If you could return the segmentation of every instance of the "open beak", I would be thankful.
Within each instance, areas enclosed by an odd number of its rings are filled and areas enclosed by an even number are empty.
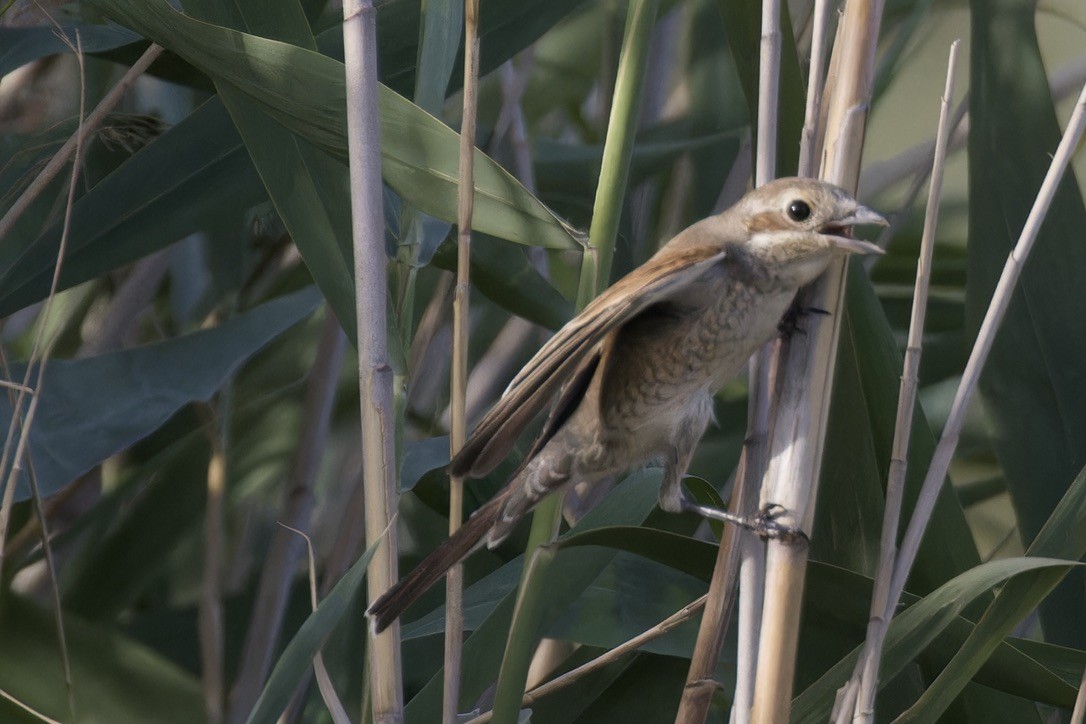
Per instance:
[[[884,250],[874,244],[841,235],[844,231],[858,225],[873,225],[888,226],[886,219],[877,213],[863,206],[857,206],[849,215],[830,224],[823,228],[821,232],[830,242],[833,246],[847,253],[866,254],[883,254]]]

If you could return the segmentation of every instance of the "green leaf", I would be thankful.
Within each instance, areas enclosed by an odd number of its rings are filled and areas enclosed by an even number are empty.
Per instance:
[[[403,459],[400,465],[400,476],[399,491],[403,493],[409,491],[422,477],[425,473],[447,465],[450,460],[450,447],[448,435],[444,435],[406,443],[404,447]]]
[[[279,657],[262,693],[247,720],[250,724],[272,724],[277,721],[291,699],[297,686],[312,665],[313,658],[320,650],[325,640],[335,626],[350,609],[361,602],[362,585],[369,562],[377,548],[375,543],[356,561],[309,618],[302,625]]]
[[[206,478],[210,455],[210,446],[206,430],[199,428],[187,434],[181,435],[164,450],[132,470],[89,511],[80,516],[78,523],[59,537],[57,547],[77,542],[72,556],[61,571],[60,585],[64,609],[92,620],[108,620],[132,605],[167,571],[181,541],[191,538],[200,527],[206,508],[206,485],[192,483]]]
[[[1014,558],[984,563],[956,577],[894,617],[889,627],[878,680],[884,683],[898,674],[906,664],[912,661],[954,621],[971,601],[1007,580],[1016,576],[1048,569],[1055,575],[1063,575],[1074,566],[1073,562],[1042,558]],[[793,700],[792,722],[824,722],[831,708],[837,690],[850,677],[862,648],[858,647]]]
[[[846,325],[842,329],[841,367],[855,365],[853,375],[841,370],[835,381],[835,399],[831,412],[826,458],[822,478],[826,485],[820,493],[828,503],[818,506],[819,525],[826,536],[854,534],[855,513],[839,509],[839,500],[852,500],[870,526],[882,523],[882,497],[891,457],[900,377],[903,361],[892,331],[861,264],[849,265]],[[924,594],[981,562],[955,492],[947,484],[941,492],[909,582],[909,590]],[[903,516],[912,509],[936,443],[923,409],[917,405],[912,423]],[[869,461],[862,477],[844,472],[856,451],[850,438],[870,432],[874,464]],[[864,533],[869,539],[879,533],[868,528]],[[849,408],[836,400],[851,400]],[[848,485],[860,486],[863,490],[849,490]],[[826,474],[830,468],[841,477]],[[813,543],[820,546],[818,532]]]
[[[210,219],[225,212],[242,210],[266,199],[266,194],[222,104],[214,98],[132,157],[80,198],[74,207],[67,254],[60,279],[61,288],[67,288],[152,253],[209,224]],[[63,226],[58,223],[33,240],[10,238],[4,241],[21,247],[10,253],[6,248],[1,258],[13,260],[0,268],[0,316],[6,316],[47,296]]]
[[[264,113],[319,148],[345,160],[347,148],[344,73],[343,64],[311,50],[202,23],[174,11],[164,2],[133,3],[126,0],[91,0],[104,13],[170,49],[218,81],[228,82],[260,105]],[[454,130],[382,85],[379,102],[384,178],[402,197],[426,213],[450,222],[456,220],[459,139]],[[478,150],[475,159],[476,197],[472,228],[520,243],[563,249],[579,247],[568,228],[506,171]]]
[[[114,631],[91,625],[70,615],[65,617],[67,643],[71,659],[74,694],[79,721],[97,721],[121,724],[147,722],[175,722],[182,724],[205,719],[199,682],[194,676],[141,645]],[[9,592],[5,597],[0,620],[0,637],[4,642],[5,655],[0,658],[0,689],[50,718],[68,721],[63,678],[53,614]]]
[[[1086,354],[1086,329],[1081,322],[1081,270],[1086,268],[1086,246],[1080,243],[1086,215],[1081,189],[1070,169],[1060,186],[1025,267],[981,378],[980,386],[993,434],[995,452],[1004,470],[1024,540],[1036,535],[1086,459],[1086,378],[1081,371]],[[969,139],[969,232],[966,313],[970,337],[978,328],[1007,257],[1027,217],[1061,135],[1034,26],[1035,3],[1028,0],[972,0],[970,116],[977,124]],[[1086,592],[1083,573],[1075,572],[1041,608],[1041,620],[1047,640],[1079,648],[1086,647]]]
[[[71,49],[58,35],[56,29],[50,25],[25,27],[0,27],[0,78],[28,63],[50,55],[71,53]],[[77,31],[84,53],[95,53],[114,49],[140,40],[139,36],[129,30],[117,27],[76,23],[60,23],[60,33],[74,40]]]
[[[505,566],[510,569],[499,578],[489,577],[465,590],[465,604],[479,600],[476,596],[486,596],[485,588],[494,580],[510,584],[508,592],[492,597],[487,618],[464,642],[461,694],[461,705],[466,708],[488,687],[496,680],[512,614],[513,594],[522,556]],[[631,524],[643,521],[655,505],[660,477],[659,470],[633,474],[576,525],[570,534],[608,525]],[[545,584],[547,613],[541,626],[547,627],[577,598],[588,584],[599,575],[614,556],[612,551],[598,549],[591,551],[578,551],[577,555],[560,554]],[[426,686],[411,700],[406,709],[407,721],[428,722],[438,716],[441,709],[442,674],[439,670]],[[428,631],[443,631],[444,612],[442,607],[419,621],[419,625],[441,622],[438,626],[427,626]],[[412,625],[404,627],[404,636],[419,634]]]
[[[521,249],[491,237],[480,234],[473,237],[471,253],[471,271],[472,285],[488,298],[506,310],[550,329],[557,329],[572,317],[573,307],[533,266]],[[456,246],[453,242],[440,245],[431,260],[435,267],[455,272],[456,258]]]
[[[779,119],[777,136],[778,156],[776,176],[793,175],[797,167],[800,134],[803,125],[805,90],[788,10],[786,3],[781,9],[781,47],[779,91]],[[758,63],[761,38],[761,2],[757,0],[718,0],[720,14],[724,22],[724,29],[748,106],[748,118],[757,118],[758,96]]]
[[[274,205],[314,278],[335,312],[337,318],[353,341],[356,335],[351,217],[350,182],[348,170],[343,164],[277,123],[270,122],[258,104],[229,82],[216,79],[216,88],[236,127]],[[239,27],[312,49],[316,47],[300,5],[293,2],[282,2],[272,13],[265,2],[239,2],[232,5],[194,0],[187,0],[185,7],[199,17],[212,22],[235,24]],[[227,9],[232,7],[236,18]]]
[[[903,721],[928,721],[936,718],[943,712],[1020,620],[1034,609],[1063,577],[1052,570],[1046,569],[1017,577],[1006,585],[989,607],[969,637],[917,703],[903,715]],[[1075,561],[1086,554],[1086,528],[1081,524],[1086,518],[1086,467],[1079,474],[1027,553],[1034,556],[1057,557]]]
[[[213,328],[146,346],[97,357],[75,360],[54,360],[49,363],[32,432],[33,442],[30,450],[42,496],[49,496],[87,470],[154,431],[186,403],[209,399],[245,361],[273,339],[310,314],[319,303],[319,295],[311,288],[266,304]],[[11,404],[7,396],[0,396],[0,425],[7,426],[11,418]],[[18,487],[17,500],[30,496],[25,478]],[[20,380],[26,367],[19,365],[13,366],[14,377]]]

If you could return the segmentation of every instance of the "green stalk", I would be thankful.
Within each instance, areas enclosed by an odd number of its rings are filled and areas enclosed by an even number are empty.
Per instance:
[[[593,213],[588,246],[582,259],[577,298],[577,310],[582,309],[608,285],[616,236],[627,185],[634,140],[649,53],[650,40],[660,0],[631,0],[629,7]],[[532,656],[536,647],[547,571],[553,559],[553,554],[544,555],[540,548],[552,542],[558,531],[562,506],[562,495],[552,494],[542,501],[535,510],[526,551],[530,563],[524,570],[495,696],[493,720],[496,724],[517,722]]]
[[[632,0],[629,7],[614,95],[605,143],[587,250],[583,259],[577,298],[578,309],[582,308],[608,286],[615,241],[628,179],[633,146],[650,46],[651,33],[659,4],[658,0]]]

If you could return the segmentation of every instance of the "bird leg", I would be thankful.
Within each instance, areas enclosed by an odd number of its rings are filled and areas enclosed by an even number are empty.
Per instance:
[[[697,514],[705,518],[733,524],[750,531],[764,539],[775,539],[789,542],[808,541],[808,537],[802,530],[783,525],[776,520],[786,512],[782,505],[768,504],[761,509],[757,515],[749,518],[731,513],[711,506],[702,505],[690,498],[681,485],[704,427],[694,424],[681,431],[666,460],[659,498],[659,506],[665,511],[675,513],[685,512]]]
[[[684,495],[682,499],[683,511],[696,513],[706,518],[736,525],[755,534],[760,538],[780,540],[786,543],[809,542],[809,538],[802,529],[781,524],[776,520],[786,511],[781,505],[771,503],[767,504],[753,517],[743,517],[712,507],[698,504]]]

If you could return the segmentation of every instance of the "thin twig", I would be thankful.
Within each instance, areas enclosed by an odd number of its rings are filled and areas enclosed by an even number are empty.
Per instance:
[[[350,719],[335,690],[334,685],[323,661],[322,651],[318,650],[314,656],[313,663],[315,675],[322,698],[332,717],[334,724],[350,724]],[[316,564],[312,541],[309,535],[303,531],[279,521],[280,526],[302,538],[306,544],[311,606],[311,611],[316,612],[318,605],[318,588],[316,574]],[[330,313],[329,317],[339,327]],[[343,331],[337,329],[341,337]]]
[[[820,120],[825,77],[826,56],[828,52],[826,36],[830,15],[833,8],[829,0],[815,0],[811,18],[813,24],[812,33],[811,58],[809,70],[804,124],[801,133],[799,164],[797,176],[808,177],[813,175],[820,150],[817,141],[820,137],[818,128]]]
[[[74,156],[65,208],[64,222],[49,293],[43,309],[23,380],[11,405],[12,415],[0,464],[0,477],[6,466],[12,440],[17,429],[18,437],[10,472],[6,481],[0,513],[0,570],[4,559],[4,547],[16,488],[23,472],[22,462],[28,454],[29,436],[43,387],[46,368],[57,339],[56,335],[45,341],[46,321],[51,318],[70,236],[72,215],[83,154],[83,142],[87,135],[86,128],[90,120],[85,120],[86,74],[80,35],[76,32],[74,43],[61,32],[58,36],[70,47],[78,61],[80,86],[78,128],[70,142]],[[41,527],[43,550],[51,584],[55,622],[65,683],[66,699],[69,719],[75,721],[76,709],[70,659],[54,558],[42,500],[35,475],[29,475],[29,480],[34,509]],[[23,403],[29,391],[32,395],[24,421],[20,418]],[[36,370],[36,377],[31,389],[30,379]],[[55,175],[64,164],[60,162],[56,166]],[[38,182],[40,175],[31,186]]]
[[[735,587],[739,585],[739,608],[735,689],[731,720],[740,724],[747,721],[754,689],[754,677],[764,584],[764,547],[755,535],[727,525],[721,539],[708,595],[710,603],[703,616],[676,720],[680,722],[703,722],[707,718],[712,695],[719,686],[713,678],[735,601]],[[772,343],[768,343],[753,356],[749,365],[748,424],[745,442],[736,474],[730,508],[742,515],[752,515],[756,506],[758,484],[765,470],[766,441],[769,424],[771,391],[769,370],[772,357]],[[762,4],[761,46],[755,172],[755,186],[763,185],[775,177],[777,150],[779,81],[781,45],[779,0],[770,0]]]
[[[4,690],[0,688],[0,697],[8,701],[29,714],[47,724],[61,724],[61,722],[51,718],[29,706]]]
[[[861,192],[865,198],[874,198],[907,177],[922,176],[918,183],[921,189],[931,168],[935,139],[932,138],[911,147],[889,159],[871,164],[864,169],[859,185]],[[1081,88],[1086,79],[1086,56],[1081,56],[1056,69],[1049,77],[1049,87],[1054,101],[1062,101]],[[948,143],[948,155],[952,155],[965,147],[969,131],[968,94],[966,94],[955,109],[953,126],[955,130]],[[879,258],[875,255],[868,258],[864,262]]]
[[[463,106],[459,158],[457,275],[453,303],[453,345],[450,400],[450,454],[455,456],[467,441],[466,408],[470,310],[470,260],[474,191],[474,158],[477,112],[479,39],[478,34],[478,0],[465,0],[465,41]],[[446,579],[445,641],[443,678],[443,721],[447,724],[456,724],[459,699],[463,620],[463,566],[459,562],[449,569]],[[463,477],[453,475],[450,480],[450,500],[449,534],[453,535],[461,527],[463,511]]]
[[[665,635],[681,624],[697,615],[705,606],[709,594],[700,597],[659,623],[614,648],[587,662],[555,678],[532,689],[524,694],[521,706],[526,708],[546,697],[583,679],[587,676],[617,661],[626,655],[632,653],[644,645]],[[488,711],[470,720],[465,724],[485,724],[493,719],[493,711]]]
[[[991,350],[997,332],[1009,305],[1014,289],[1060,183],[1086,127],[1086,86],[1084,86],[1016,245],[1009,255],[967,363],[940,440],[934,453],[918,499],[903,540],[895,567],[885,615],[888,619],[897,606],[918,551],[921,539],[929,521],[956,447],[967,409],[976,389],[980,374]]]
[[[938,151],[938,139],[931,145],[929,154],[930,162],[925,167],[916,173],[902,202],[898,213],[890,215],[888,225],[881,230],[874,243],[882,249],[886,249],[918,197],[921,190],[933,171]],[[949,121],[943,154],[949,156],[952,142],[958,142],[964,146],[967,134],[958,132],[965,117],[968,106],[968,98],[961,101]],[[883,255],[873,254],[863,260],[864,268],[870,271],[876,262],[875,258]]]
[[[62,146],[34,180],[0,219],[0,240],[4,240],[11,231],[16,222],[55,177],[75,152],[98,127],[107,115],[120,101],[126,91],[147,69],[164,50],[161,46],[152,43],[139,59],[129,69],[122,78],[87,117],[77,132]]]
[[[878,669],[889,621],[885,616],[895,558],[900,515],[903,502],[907,461],[916,395],[935,234],[941,198],[943,171],[951,129],[950,104],[954,91],[960,41],[955,40],[950,47],[945,88],[941,101],[936,145],[920,252],[918,261],[911,318],[898,401],[897,416],[886,493],[886,499],[878,562],[865,645],[848,688],[859,692],[846,694],[845,704],[838,713],[837,722],[841,724],[849,719],[859,722],[873,721],[875,701],[878,689]],[[855,707],[846,703],[854,699]]]

